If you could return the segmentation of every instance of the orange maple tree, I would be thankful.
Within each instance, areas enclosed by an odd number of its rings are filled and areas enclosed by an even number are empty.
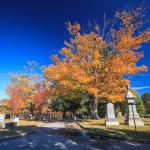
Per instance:
[[[25,107],[22,99],[22,95],[20,93],[16,93],[18,92],[14,89],[13,89],[11,98],[9,98],[11,99],[7,101],[7,106],[10,112],[10,113],[15,115],[20,113],[23,109]]]
[[[142,52],[138,50],[141,48],[142,43],[150,41],[150,30],[147,29],[139,33],[135,33],[143,24],[141,17],[142,10],[138,8],[136,10],[117,12],[115,16],[117,20],[118,26],[117,28],[111,28],[111,36],[110,40],[104,39],[102,35],[93,31],[86,33],[82,33],[81,30],[80,24],[77,23],[73,25],[69,22],[67,28],[71,35],[69,42],[65,42],[65,47],[61,49],[60,53],[64,57],[60,59],[57,55],[51,56],[54,63],[53,65],[49,65],[44,71],[44,76],[48,79],[52,79],[58,81],[59,89],[64,93],[72,90],[79,89],[87,92],[92,95],[93,95],[93,99],[91,101],[93,104],[93,117],[98,119],[97,110],[97,101],[105,98],[106,99],[114,102],[119,101],[123,101],[125,94],[126,90],[126,86],[129,81],[123,77],[124,75],[131,74],[135,74],[139,72],[148,70],[146,66],[137,66],[137,62],[144,56]]]
[[[11,79],[10,79],[11,81],[9,85],[8,84],[7,92],[10,98],[8,101],[8,105],[10,106],[11,103],[11,108],[9,107],[7,108],[13,109],[17,110],[17,108],[18,108],[18,112],[20,111],[20,108],[18,107],[15,107],[18,105],[19,106],[19,104],[22,109],[26,109],[27,109],[29,104],[32,103],[33,103],[33,98],[36,92],[35,84],[36,83],[32,84],[32,79],[26,74],[22,74],[18,75],[11,75]],[[23,108],[22,107],[23,105],[25,107]],[[17,100],[18,97],[18,102]]]
[[[46,84],[38,84],[38,86],[36,86],[37,90],[35,95],[34,96],[34,103],[35,111],[38,112],[43,112],[41,111],[45,110],[45,108],[47,101],[47,97],[49,93],[48,94],[48,90],[46,86],[44,85]]]

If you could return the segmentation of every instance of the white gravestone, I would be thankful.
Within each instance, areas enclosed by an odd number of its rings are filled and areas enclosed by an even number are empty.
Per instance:
[[[0,114],[0,128],[3,128],[4,122],[4,115]]]
[[[144,124],[139,115],[137,112],[136,107],[135,101],[135,97],[131,91],[129,89],[126,96],[126,98],[128,106],[128,112],[126,122],[129,126],[134,126],[136,124],[136,126],[144,126]],[[135,121],[135,124],[134,123]]]
[[[4,122],[4,115],[0,114],[0,122]]]
[[[114,106],[112,103],[108,103],[107,106],[107,116],[106,125],[119,125],[119,123],[115,117]]]
[[[18,123],[17,124],[18,126],[19,122],[19,118],[14,118],[14,122]]]

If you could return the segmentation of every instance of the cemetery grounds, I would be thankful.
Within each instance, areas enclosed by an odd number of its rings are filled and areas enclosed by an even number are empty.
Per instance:
[[[105,123],[106,119],[102,118],[98,120],[90,119],[89,119],[77,121],[87,132],[91,134],[103,136],[107,136],[110,138],[119,138],[125,140],[136,140],[150,142],[150,118],[142,118],[145,124],[145,126],[141,127],[137,127],[137,134],[135,131],[134,126],[131,126],[125,125],[125,119],[123,118],[119,118],[120,125],[118,126],[106,126]],[[16,128],[12,129],[6,129],[4,128],[0,130],[0,138],[8,137],[11,136],[20,135],[26,133],[31,133],[37,129],[39,127],[41,127],[45,125],[47,123],[43,121],[35,121],[25,120],[21,120],[20,119],[19,124]],[[5,123],[8,122],[12,121],[9,119],[10,120],[5,120]]]
[[[110,138],[115,138],[124,140],[128,140],[135,141],[133,140],[144,142],[150,142],[150,118],[142,118],[142,119],[144,122],[145,126],[137,126],[137,132],[136,134],[134,126],[129,126],[125,124],[125,118],[118,118],[120,125],[118,126],[106,126],[105,123],[106,119],[102,118],[104,119],[95,120],[91,119],[83,120],[78,121],[79,124],[87,131],[91,134],[103,136],[108,136]]]

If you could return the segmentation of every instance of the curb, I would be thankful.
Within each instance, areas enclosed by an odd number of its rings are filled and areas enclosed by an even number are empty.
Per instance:
[[[143,143],[150,144],[150,140],[146,140],[142,139],[144,140],[140,139],[130,139],[123,137],[118,138],[120,137],[107,136],[109,135],[96,134],[92,133],[86,129],[79,123],[75,121],[76,124],[80,126],[83,130],[84,131],[89,135],[92,136],[93,135],[99,139],[96,140],[118,140],[132,142],[138,142]]]

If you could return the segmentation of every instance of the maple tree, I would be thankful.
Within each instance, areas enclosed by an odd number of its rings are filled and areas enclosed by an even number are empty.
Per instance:
[[[15,109],[15,111],[17,111],[17,107],[19,112],[21,107],[23,109],[22,105],[23,106],[25,107],[28,102],[30,98],[30,93],[31,93],[33,89],[31,88],[29,88],[30,81],[27,75],[23,74],[19,75],[21,76],[17,75],[11,75],[11,79],[10,79],[11,81],[7,89],[7,93],[9,94],[10,98],[9,102],[8,100],[8,105],[11,106],[11,109]]]
[[[36,85],[36,90],[37,88],[36,93],[34,96],[34,103],[35,111],[41,113],[46,113],[47,109],[46,107],[47,101],[48,97],[49,99],[50,90],[46,83],[45,82],[39,83]]]
[[[93,118],[98,118],[97,107],[97,102],[102,99],[106,99],[113,102],[119,101],[123,101],[126,91],[126,86],[129,81],[123,75],[130,74],[135,74],[139,72],[148,70],[146,66],[137,66],[137,62],[144,56],[142,52],[138,50],[141,48],[142,43],[150,41],[150,30],[146,29],[139,32],[138,31],[143,24],[142,15],[142,11],[139,7],[135,10],[126,11],[126,10],[116,13],[115,17],[117,21],[117,27],[110,27],[110,36],[109,40],[104,38],[100,33],[95,31],[91,31],[87,33],[82,33],[80,25],[79,23],[74,24],[68,23],[67,29],[70,31],[71,36],[68,42],[65,42],[65,47],[61,49],[60,53],[64,57],[60,58],[56,55],[52,56],[53,64],[44,69],[44,75],[47,80],[52,80],[57,81],[58,87],[55,94],[67,94],[72,91],[79,90],[88,92],[92,96],[91,102],[93,107],[92,112]]]
[[[16,92],[15,88],[13,91],[13,93],[10,99],[7,103],[7,108],[8,108],[10,113],[15,115],[20,113],[23,109],[24,108],[24,104],[22,100],[22,95]]]
[[[33,104],[34,94],[35,96],[36,90],[36,82],[33,82],[33,78],[30,77],[26,74],[22,74],[18,75],[11,75],[10,80],[11,81],[9,85],[8,84],[7,92],[10,98],[9,102],[8,100],[8,106],[10,102],[11,104],[12,110],[14,106],[15,111],[18,108],[18,111],[20,111],[20,108],[19,107],[15,107],[21,103],[21,105],[19,106],[23,109],[29,109],[32,115],[34,110],[33,109],[30,105]],[[23,108],[22,107],[23,104],[24,107]],[[21,98],[18,98],[19,97]],[[16,103],[16,106],[15,105]]]
[[[17,108],[18,108],[18,112],[20,111],[20,107],[16,107],[18,105],[21,103],[24,107],[21,105],[20,106],[22,110],[23,110],[30,113],[30,117],[33,118],[34,113],[40,111],[38,112],[42,112],[46,111],[44,109],[45,106],[42,101],[44,100],[42,99],[46,99],[47,93],[46,94],[47,86],[39,76],[40,75],[36,74],[36,70],[34,69],[38,69],[38,63],[34,61],[29,61],[28,63],[27,61],[27,66],[23,66],[26,71],[27,72],[22,74],[16,75],[11,75],[10,77],[10,81],[11,81],[7,89],[7,93],[9,94],[10,98],[8,101],[8,106],[9,110],[11,109],[15,109],[17,112]],[[21,97],[19,98],[18,96],[20,95]],[[11,104],[11,108],[9,107]],[[15,103],[16,103],[16,105],[15,107]]]
[[[0,113],[6,113],[7,111],[7,105],[8,99],[0,99]]]

